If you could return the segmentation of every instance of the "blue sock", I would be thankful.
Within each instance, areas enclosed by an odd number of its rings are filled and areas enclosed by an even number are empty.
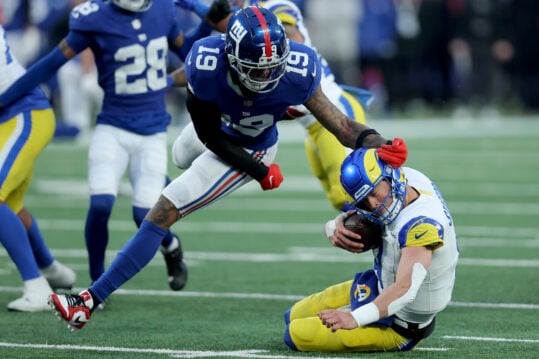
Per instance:
[[[97,280],[105,270],[105,253],[109,240],[108,225],[108,221],[110,217],[115,200],[114,195],[92,195],[90,198],[90,206],[87,215],[85,227],[85,239],[88,255],[90,279],[93,281]]]
[[[164,235],[167,231],[157,226],[150,221],[144,220],[136,234],[126,243],[114,259],[105,273],[88,288],[101,303],[112,294],[118,288],[134,276],[145,266],[151,261],[158,250]]]
[[[47,246],[38,226],[36,219],[32,215],[32,223],[30,227],[27,231],[33,253],[37,263],[38,267],[42,269],[47,267],[52,264],[54,259],[48,247]]]
[[[18,269],[23,281],[36,278],[40,276],[39,270],[34,258],[28,237],[26,229],[16,214],[4,203],[0,205],[0,241]]]
[[[135,222],[139,228],[144,219],[146,215],[149,211],[151,209],[138,207],[133,206],[132,210],[133,216],[133,218]],[[169,229],[166,234],[161,244],[165,247],[168,247],[171,243],[173,239],[173,236]]]

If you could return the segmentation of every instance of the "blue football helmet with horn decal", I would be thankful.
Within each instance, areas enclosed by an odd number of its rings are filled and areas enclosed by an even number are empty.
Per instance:
[[[345,190],[353,199],[352,205],[356,208],[357,212],[361,214],[376,224],[387,225],[391,223],[397,216],[403,208],[406,196],[406,187],[407,181],[401,168],[394,168],[382,161],[379,157],[376,149],[368,148],[359,148],[348,155],[342,163],[340,181]],[[365,199],[375,188],[381,181],[387,181],[390,187],[390,190],[384,200],[373,210],[369,209],[364,202]]]

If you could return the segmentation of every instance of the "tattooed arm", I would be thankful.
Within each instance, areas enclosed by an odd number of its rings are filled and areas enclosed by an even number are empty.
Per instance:
[[[322,91],[320,85],[311,98],[304,104],[324,127],[334,134],[341,143],[346,146],[353,149],[360,147],[378,147],[388,142],[383,137],[374,131],[358,140],[361,133],[365,130],[372,130],[372,129],[349,118],[336,107],[326,96]]]

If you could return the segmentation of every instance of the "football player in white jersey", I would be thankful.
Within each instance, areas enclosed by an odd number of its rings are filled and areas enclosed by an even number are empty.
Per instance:
[[[303,104],[346,145],[352,147],[369,146],[380,147],[380,154],[401,164],[406,160],[407,152],[405,143],[386,144],[386,140],[375,131],[348,118],[327,99],[320,88],[320,64],[313,50],[305,45],[288,41],[279,20],[266,9],[253,6],[237,11],[230,20],[225,34],[206,37],[195,42],[186,59],[185,72],[188,81],[187,104],[197,134],[207,148],[182,174],[167,185],[134,236],[124,246],[101,277],[78,295],[51,294],[50,301],[58,315],[67,322],[70,329],[81,329],[90,318],[92,310],[151,261],[168,229],[180,219],[226,196],[254,179],[259,182],[263,190],[277,189],[284,179],[279,166],[273,162],[276,154],[278,139],[277,124],[289,106]]]
[[[339,181],[340,165],[350,150],[341,144],[333,134],[320,124],[304,105],[290,107],[285,114],[285,118],[294,119],[305,128],[307,136],[304,143],[306,154],[312,173],[319,179],[328,199],[334,208],[338,210],[346,210],[347,206],[345,193]],[[362,89],[348,87],[350,92],[345,91],[342,86],[336,83],[335,77],[323,56],[316,52],[321,65],[321,88],[330,101],[349,117],[360,123],[365,124],[365,109],[369,108],[374,99],[371,93]],[[255,5],[266,8],[276,15],[281,22],[289,39],[314,48],[300,10],[293,2],[286,0],[242,1],[231,1],[232,5],[240,8],[251,5]],[[206,148],[197,140],[192,124],[188,124],[175,142],[172,151],[173,162],[180,168],[186,169],[191,163]],[[198,0],[175,0],[178,5],[195,12],[203,18],[205,13],[203,4]]]
[[[12,105],[0,109],[0,241],[17,268],[23,280],[23,296],[9,303],[7,307],[9,311],[35,312],[48,309],[47,298],[54,288],[71,288],[77,276],[74,271],[55,260],[44,241],[36,220],[24,206],[24,198],[32,178],[36,159],[53,137],[55,125],[55,117],[48,100],[40,88],[34,88]],[[4,91],[14,82],[26,72],[14,56],[6,39],[4,28],[0,24],[0,93]]]
[[[384,228],[380,247],[373,249],[374,259],[373,269],[355,274],[354,279],[334,285],[299,301],[285,312],[286,329],[284,339],[288,347],[300,351],[343,352],[366,351],[406,351],[412,349],[433,332],[435,324],[435,316],[447,306],[450,301],[455,280],[455,274],[459,253],[453,220],[440,192],[430,179],[420,172],[408,167],[394,168],[379,158],[377,149],[360,148],[351,153],[341,165],[341,183],[351,198],[357,212]],[[326,234],[333,245],[355,252],[359,251],[349,237],[360,239],[359,235],[344,228],[343,221],[347,214],[343,214],[326,224]]]

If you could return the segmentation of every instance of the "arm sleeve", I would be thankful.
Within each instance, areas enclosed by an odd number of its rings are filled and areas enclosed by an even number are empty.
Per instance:
[[[10,105],[12,103],[20,97],[40,84],[46,81],[53,76],[60,67],[68,60],[61,51],[59,47],[55,47],[52,51],[28,69],[24,75],[20,77],[17,81],[0,96],[0,103],[4,106]]]
[[[256,161],[245,151],[243,147],[235,143],[221,131],[221,113],[218,107],[214,104],[197,99],[191,91],[187,91],[187,98],[186,103],[192,119],[194,127],[200,140],[205,144],[207,148],[213,152],[232,167],[240,170],[246,173],[258,181],[262,180],[267,174],[269,169],[263,164]]]

